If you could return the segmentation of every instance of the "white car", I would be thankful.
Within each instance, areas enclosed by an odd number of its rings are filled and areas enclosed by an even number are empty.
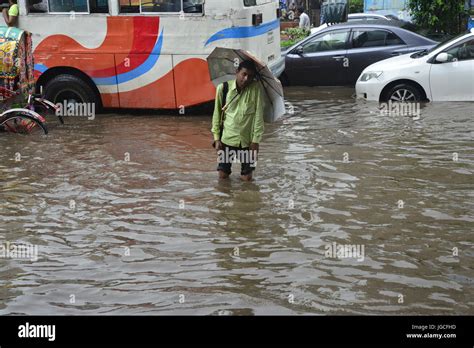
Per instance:
[[[387,59],[380,61],[369,66],[362,72],[356,83],[356,94],[358,98],[375,101],[384,102],[390,101],[395,102],[415,102],[424,100],[435,101],[474,101],[474,28],[470,33],[464,34],[436,46],[431,49]]]
[[[390,18],[383,15],[370,13],[353,13],[348,15],[348,22],[363,20],[371,21],[374,20],[385,20],[390,21],[391,19]],[[327,24],[323,24],[319,26],[311,29],[311,34],[313,34],[329,26]]]

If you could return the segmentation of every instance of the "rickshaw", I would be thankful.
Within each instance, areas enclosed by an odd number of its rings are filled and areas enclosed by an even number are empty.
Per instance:
[[[43,98],[35,93],[34,64],[33,57],[31,33],[14,27],[0,27],[0,131],[16,133],[30,133],[34,130],[39,130],[46,134],[48,133],[45,118],[37,112],[43,112],[56,111],[56,106],[51,102]],[[60,122],[63,123],[62,117],[59,117]]]

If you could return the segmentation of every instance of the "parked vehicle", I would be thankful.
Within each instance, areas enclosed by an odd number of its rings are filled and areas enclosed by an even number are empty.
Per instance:
[[[29,133],[36,129],[40,130],[45,133],[48,132],[45,122],[45,118],[37,112],[37,107],[42,107],[43,111],[50,109],[54,110],[55,106],[50,102],[38,96],[34,95],[35,83],[33,72],[34,68],[31,35],[30,33],[17,28],[9,27],[0,27],[0,131],[15,133]]]
[[[282,82],[286,85],[304,85],[313,86],[317,85],[332,86],[354,85],[363,70],[373,63],[388,58],[433,47],[436,42],[417,34],[398,27],[375,24],[358,24],[345,23],[334,25],[301,41],[284,52],[286,68],[281,77]]]
[[[112,108],[175,109],[201,104],[214,100],[215,88],[210,79],[206,59],[216,47],[236,47],[251,51],[279,77],[284,68],[284,61],[280,53],[280,15],[278,0],[191,0],[169,0],[165,1],[135,0],[86,1],[42,0],[17,0],[20,9],[19,22],[22,28],[35,33],[33,44],[37,85],[44,87],[45,96],[55,103],[95,103],[97,110],[100,106]]]
[[[356,21],[366,21],[370,22],[376,20],[387,21],[392,20],[386,16],[378,14],[364,13],[353,13],[348,15],[347,23],[348,21],[348,23]],[[317,27],[311,29],[311,34],[313,34],[322,30],[328,27],[328,23],[325,23]]]
[[[369,20],[367,21],[376,20],[381,20],[379,19],[385,20],[389,20],[393,19],[388,16],[383,15],[374,13],[353,13],[348,15],[348,22],[350,22],[356,20]]]
[[[470,33],[463,34],[448,41],[440,44],[430,49],[381,61],[367,67],[358,79],[356,86],[357,97],[375,101],[414,102],[423,100],[438,101],[474,101],[474,28]]]

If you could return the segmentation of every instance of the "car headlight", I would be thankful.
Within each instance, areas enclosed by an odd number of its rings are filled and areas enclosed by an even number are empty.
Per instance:
[[[361,81],[364,82],[371,80],[373,78],[377,78],[381,76],[383,72],[379,71],[377,72],[369,72],[363,73],[361,77]]]

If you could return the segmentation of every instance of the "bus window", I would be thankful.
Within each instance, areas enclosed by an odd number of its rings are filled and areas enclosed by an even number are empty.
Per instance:
[[[69,1],[57,0],[49,0],[49,12],[64,13],[68,13],[72,11],[78,13],[89,13],[89,8],[87,0],[73,0]]]
[[[186,13],[203,13],[203,1],[201,0],[184,0],[183,3],[183,12]]]
[[[203,1],[201,0],[140,0],[120,0],[120,12],[123,13],[178,13],[182,12],[187,13],[203,13]]]
[[[28,0],[28,7],[29,13],[47,13],[48,11],[48,7],[47,0]]]
[[[120,12],[123,13],[140,13],[140,0],[120,0]]]
[[[142,12],[181,12],[181,0],[142,0],[141,4],[142,10]]]
[[[89,0],[90,12],[91,13],[109,13],[108,2],[108,0]]]
[[[59,0],[49,0],[51,10],[49,12],[65,12],[69,13],[72,11],[77,12],[88,13],[87,2],[84,0],[81,1],[75,0],[77,2],[71,2],[65,5],[63,1]],[[28,13],[48,13],[48,4],[48,0],[27,0],[28,8]],[[108,0],[89,0],[89,9],[90,13],[109,13]]]

